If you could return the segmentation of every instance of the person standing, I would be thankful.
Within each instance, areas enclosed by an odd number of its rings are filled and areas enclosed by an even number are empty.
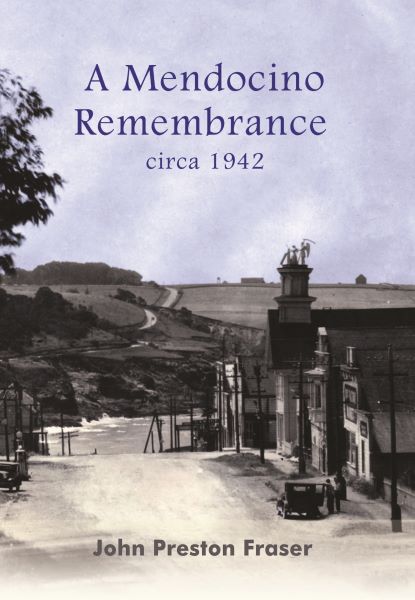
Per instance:
[[[340,482],[341,490],[341,500],[347,500],[347,483],[345,478],[343,475],[341,470],[339,470],[336,476],[339,482]]]
[[[328,514],[334,514],[334,509],[335,491],[333,486],[331,483],[330,479],[326,479],[326,488],[325,492],[326,494],[327,504]]]
[[[342,484],[339,477],[338,479],[337,475],[334,479],[335,486],[334,488],[334,492],[336,508],[336,512],[340,514],[341,502],[342,495],[343,493]]]

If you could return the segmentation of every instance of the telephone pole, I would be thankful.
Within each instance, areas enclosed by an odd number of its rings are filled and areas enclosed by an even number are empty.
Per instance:
[[[45,455],[46,453],[45,435],[44,430],[43,406],[42,401],[39,401],[40,420],[41,438],[42,455]]]
[[[191,452],[194,452],[194,414],[193,395],[191,391],[190,392],[190,440]]]
[[[65,444],[64,429],[63,418],[63,414],[61,411],[60,415],[60,419],[61,437],[61,446],[62,456],[66,455],[65,454]]]
[[[396,453],[396,429],[395,406],[394,381],[394,376],[393,353],[391,344],[388,345],[388,368],[389,390],[390,427],[391,453],[391,510],[392,532],[402,532],[401,510],[398,503],[397,488],[397,476]]]
[[[5,441],[5,445],[6,459],[9,463],[10,459],[9,436],[8,419],[7,398],[7,389],[3,391],[4,414],[4,423]]]
[[[299,457],[298,468],[299,474],[306,474],[306,469],[304,451],[304,405],[303,382],[303,363],[301,359],[298,364],[299,374]]]
[[[254,368],[254,373],[256,381],[257,387],[258,408],[259,424],[259,438],[260,456],[260,460],[263,465],[265,462],[265,444],[264,425],[264,421],[262,405],[262,397],[261,382],[262,378],[261,371],[261,365],[257,362]]]
[[[235,404],[235,425],[236,447],[236,451],[239,455],[240,451],[240,439],[239,416],[239,394],[238,371],[238,364],[236,360],[233,367],[234,373],[234,382]]]
[[[173,399],[174,398],[170,397],[169,406],[169,414],[170,434],[170,450],[173,451]]]
[[[407,372],[396,373],[394,369],[394,359],[392,345],[388,343],[387,350],[387,355],[388,367],[387,372],[375,372],[376,376],[388,377],[389,397],[390,433],[390,449],[391,457],[390,461],[391,473],[391,497],[390,501],[391,507],[391,516],[392,532],[402,532],[402,524],[401,509],[398,503],[397,478],[396,441],[396,424],[395,401],[394,378],[400,376],[408,376]]]

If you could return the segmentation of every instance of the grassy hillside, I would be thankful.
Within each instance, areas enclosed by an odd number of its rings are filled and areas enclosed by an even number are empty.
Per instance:
[[[278,307],[274,298],[280,294],[280,288],[279,284],[247,285],[236,284],[214,285],[174,286],[180,289],[180,299],[175,308],[179,309],[185,307],[195,313],[211,318],[254,327],[265,328],[267,311]],[[415,286],[366,285],[326,284],[310,286],[310,295],[317,297],[312,308],[392,308],[414,306],[415,302]]]
[[[147,305],[155,305],[165,297],[164,288],[152,286],[127,286],[105,285],[71,286],[47,286],[54,291],[61,294],[64,298],[75,306],[83,306],[93,311],[99,318],[107,320],[117,326],[140,325],[145,322],[145,313],[142,307],[127,303],[113,298],[117,293],[118,287],[127,290],[144,299]],[[7,293],[34,297],[40,286],[34,285],[2,285],[0,289],[4,289]]]
[[[81,294],[88,292],[93,295],[106,296],[115,296],[119,287],[130,291],[138,297],[142,297],[146,301],[147,305],[160,305],[166,295],[165,288],[160,286],[144,284],[140,286],[118,285],[84,285],[52,285],[47,286],[54,291],[62,294],[69,293],[73,293],[73,290],[77,290]],[[40,286],[28,284],[13,284],[3,283],[0,287],[4,289],[9,293],[29,295],[34,295]]]
[[[47,286],[53,285],[84,284],[91,284],[132,285],[137,286],[141,285],[142,277],[138,272],[116,267],[112,267],[105,263],[99,262],[88,262],[84,263],[65,261],[53,261],[45,264],[39,265],[32,270],[28,270],[17,268],[14,274],[5,277],[7,283],[28,284]]]

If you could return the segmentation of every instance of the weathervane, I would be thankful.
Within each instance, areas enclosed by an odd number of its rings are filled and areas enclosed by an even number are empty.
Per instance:
[[[287,244],[287,250],[283,256],[280,263],[281,266],[288,265],[306,265],[306,259],[310,255],[311,249],[310,243],[316,244],[314,241],[306,238],[304,238],[301,243],[300,248],[293,244],[290,248]]]

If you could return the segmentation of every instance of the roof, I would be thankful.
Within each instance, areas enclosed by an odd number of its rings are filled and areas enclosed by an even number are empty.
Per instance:
[[[352,346],[361,347],[362,342],[367,349],[366,338],[367,334],[362,332],[371,332],[371,342],[377,349],[384,348],[396,338],[400,341],[402,337],[402,330],[414,340],[410,342],[415,349],[415,307],[396,309],[355,309],[311,310],[311,323],[279,323],[279,310],[268,310],[268,324],[267,335],[270,354],[269,358],[274,366],[283,362],[295,360],[312,360],[319,327],[325,327],[329,338],[330,350],[337,360],[344,359],[345,346]]]
[[[415,453],[415,438],[414,434],[415,428],[415,412],[398,412],[396,415],[396,427],[397,453]],[[372,423],[373,433],[378,450],[382,453],[390,454],[390,420],[388,414],[384,413],[375,415]]]
[[[265,282],[263,277],[242,277],[241,280],[241,284],[257,283],[261,283],[264,284]]]
[[[279,323],[278,318],[278,311],[269,311],[269,326],[267,332],[267,342],[268,350],[267,363],[275,367],[279,367],[288,366],[289,363],[301,360],[311,360],[315,349],[318,327],[313,323]]]
[[[328,338],[328,350],[332,357],[332,363],[338,367],[346,363],[346,346],[355,346],[357,374],[360,385],[359,407],[374,414],[386,413],[389,409],[387,386],[387,347],[390,343],[394,350],[394,386],[396,406],[397,411],[412,409],[415,405],[415,377],[410,375],[415,366],[415,307],[402,309],[362,309],[319,311],[311,311],[311,324],[290,323],[286,324],[278,324],[278,311],[269,311],[268,348],[268,360],[275,368],[288,366],[289,361],[298,361],[301,355],[302,361],[311,361],[316,346],[318,327],[325,327]]]

